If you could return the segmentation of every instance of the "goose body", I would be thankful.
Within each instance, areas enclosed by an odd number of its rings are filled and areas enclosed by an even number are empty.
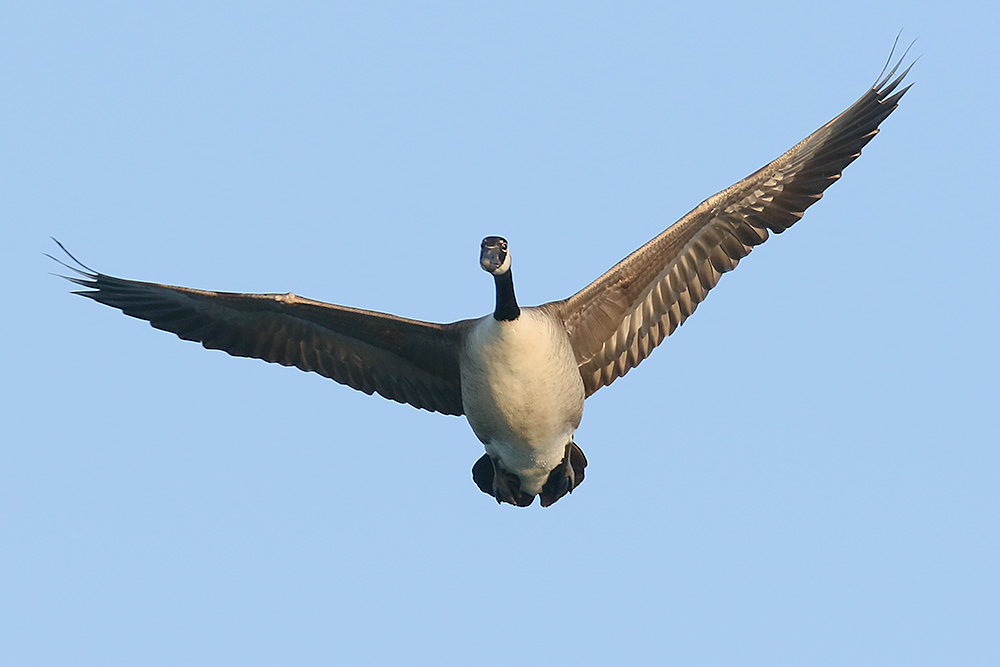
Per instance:
[[[763,168],[708,199],[572,297],[525,309],[516,304],[507,240],[492,236],[482,240],[479,265],[494,277],[496,293],[494,313],[477,319],[438,324],[311,300],[291,294],[245,294],[208,291],[122,279],[89,269],[60,246],[75,266],[59,262],[79,275],[67,278],[86,289],[76,292],[209,348],[316,372],[362,391],[432,411],[465,416],[486,452],[472,468],[475,484],[498,501],[526,507],[539,495],[543,506],[550,505],[582,483],[587,460],[573,439],[582,417],[585,398],[627,373],[689,317],[724,273],[733,269],[755,246],[794,224],[860,153],[909,87],[895,91],[910,68],[897,75],[898,63],[853,105]]]
[[[569,339],[560,321],[544,308],[524,308],[516,320],[504,321],[488,316],[476,321],[465,336],[460,363],[463,404],[470,425],[490,456],[503,462],[504,468],[519,478],[521,491],[533,497],[541,492],[550,472],[564,459],[566,449],[582,419],[585,391]]]

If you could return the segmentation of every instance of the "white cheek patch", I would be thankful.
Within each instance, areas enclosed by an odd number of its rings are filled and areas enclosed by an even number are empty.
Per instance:
[[[503,262],[500,267],[496,270],[492,272],[495,275],[500,275],[505,273],[510,270],[511,262],[511,256],[508,250]]]

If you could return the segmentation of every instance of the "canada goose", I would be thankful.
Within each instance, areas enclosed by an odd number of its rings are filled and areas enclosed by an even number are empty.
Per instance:
[[[581,421],[585,398],[627,373],[689,317],[713,286],[757,245],[794,224],[859,154],[910,86],[895,92],[912,65],[896,77],[903,58],[852,106],[766,166],[710,198],[570,298],[534,307],[520,307],[515,298],[508,241],[495,235],[483,239],[479,264],[495,278],[495,312],[478,319],[436,324],[311,300],[291,294],[244,294],[207,291],[121,279],[89,269],[58,244],[77,267],[59,262],[79,275],[67,279],[87,289],[75,292],[209,348],[313,371],[364,392],[450,415],[464,415],[487,451],[472,468],[475,484],[498,501],[528,507],[539,494],[542,506],[549,506],[582,483],[587,460],[572,438]]]

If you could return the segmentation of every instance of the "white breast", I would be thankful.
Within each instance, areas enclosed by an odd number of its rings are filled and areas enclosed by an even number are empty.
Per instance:
[[[520,476],[522,490],[531,494],[539,493],[550,472],[562,459],[565,447],[581,421],[585,394],[583,384],[568,337],[562,325],[538,308],[522,308],[519,319],[502,323],[489,315],[476,322],[468,333],[461,357],[462,398],[467,419],[488,453],[500,459],[505,469]]]

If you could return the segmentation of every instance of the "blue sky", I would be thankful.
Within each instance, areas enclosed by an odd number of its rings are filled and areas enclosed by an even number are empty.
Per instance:
[[[523,657],[535,664],[822,665],[994,665],[1000,663],[1000,525],[995,195],[997,10],[992,4],[846,2],[829,4],[665,3],[18,3],[0,21],[3,261],[7,272],[0,531],[0,663],[8,665],[508,664]],[[492,308],[492,284],[477,266],[478,241],[490,233],[510,239],[520,302],[530,305],[570,295],[710,195],[758,168],[848,106],[874,81],[900,28],[905,42],[918,36],[912,89],[861,158],[795,228],[755,251],[644,365],[589,400],[578,440],[591,462],[584,485],[550,509],[501,507],[474,487],[469,469],[483,451],[465,422],[363,395],[314,375],[204,350],[77,296],[50,273],[51,234],[96,269],[126,277],[219,290],[283,292],[440,322],[479,316]]]

